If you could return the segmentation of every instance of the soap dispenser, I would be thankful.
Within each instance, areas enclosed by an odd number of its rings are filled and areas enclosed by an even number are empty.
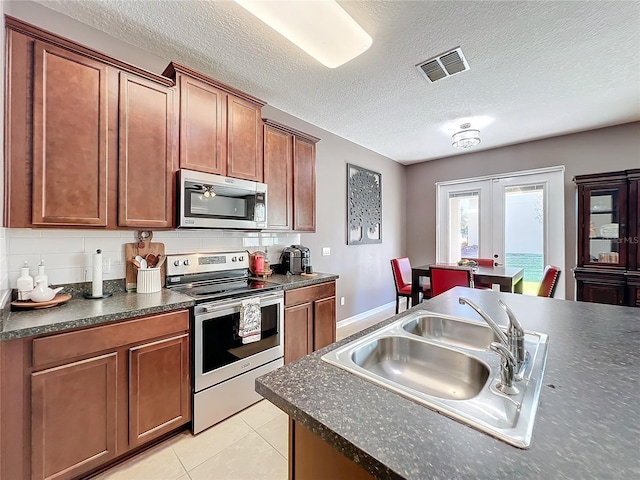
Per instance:
[[[48,277],[45,273],[45,266],[44,261],[42,258],[38,267],[38,273],[34,278],[34,284],[37,285],[41,283],[45,289],[49,286],[48,283]]]
[[[21,269],[21,276],[17,280],[18,299],[21,301],[26,301],[30,299],[30,294],[34,287],[34,279],[29,274],[29,266],[27,261],[25,261],[23,266]]]

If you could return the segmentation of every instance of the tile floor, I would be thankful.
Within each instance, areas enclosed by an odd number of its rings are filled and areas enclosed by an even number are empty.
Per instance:
[[[184,432],[127,461],[96,476],[92,480],[286,480],[288,475],[288,416],[268,401],[264,400],[195,436],[188,432]],[[338,329],[336,334],[339,340],[370,326],[393,315],[393,307]]]

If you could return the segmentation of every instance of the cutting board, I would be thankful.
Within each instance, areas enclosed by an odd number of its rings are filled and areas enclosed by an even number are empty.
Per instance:
[[[149,237],[139,242],[125,244],[126,274],[126,292],[135,292],[137,284],[137,273],[138,269],[131,261],[137,254],[144,258],[147,254],[151,253],[155,255],[165,254],[165,246],[163,243],[151,242],[152,237],[152,233],[151,231]],[[165,282],[165,265],[163,265],[160,270],[161,276],[161,285],[164,286]]]

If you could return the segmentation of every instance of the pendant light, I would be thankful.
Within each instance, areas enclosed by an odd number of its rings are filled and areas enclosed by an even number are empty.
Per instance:
[[[452,146],[456,148],[469,148],[479,144],[481,142],[479,130],[475,129],[471,129],[470,123],[465,123],[460,126],[462,130],[452,135]]]

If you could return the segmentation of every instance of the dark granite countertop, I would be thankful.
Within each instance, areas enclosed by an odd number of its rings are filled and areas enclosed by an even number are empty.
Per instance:
[[[640,475],[640,393],[638,353],[640,349],[640,309],[534,297],[458,287],[411,309],[422,309],[475,319],[480,319],[468,306],[459,305],[457,298],[463,294],[476,302],[501,324],[506,326],[506,317],[496,303],[502,298],[517,315],[525,329],[547,333],[551,339],[531,448],[521,450],[320,360],[324,353],[404,316],[405,312],[261,377],[256,382],[256,390],[296,420],[379,479],[594,479],[635,478]]]
[[[265,281],[278,284],[282,286],[283,290],[298,288],[322,283],[337,280],[340,276],[333,274],[315,272],[315,276],[301,275],[294,275],[274,274],[265,278]]]
[[[82,292],[87,290],[87,284],[65,285],[64,293],[71,293],[73,298],[64,304],[44,309],[16,311],[3,310],[0,325],[0,341],[45,334],[56,333],[71,329],[88,326],[194,306],[194,301],[190,297],[164,288],[159,293],[147,294],[126,293],[121,291],[122,280],[110,280],[108,291],[114,292],[113,296],[99,300],[90,300],[82,298]],[[308,286],[337,279],[338,275],[319,273],[315,276],[287,275],[274,274],[264,280],[280,285],[285,290]]]
[[[195,302],[190,297],[163,288],[159,293],[142,294],[118,292],[107,298],[98,300],[91,300],[76,296],[64,304],[49,308],[33,310],[13,311],[4,316],[0,340],[6,340],[44,334],[60,332],[65,330],[94,325],[193,306]]]

